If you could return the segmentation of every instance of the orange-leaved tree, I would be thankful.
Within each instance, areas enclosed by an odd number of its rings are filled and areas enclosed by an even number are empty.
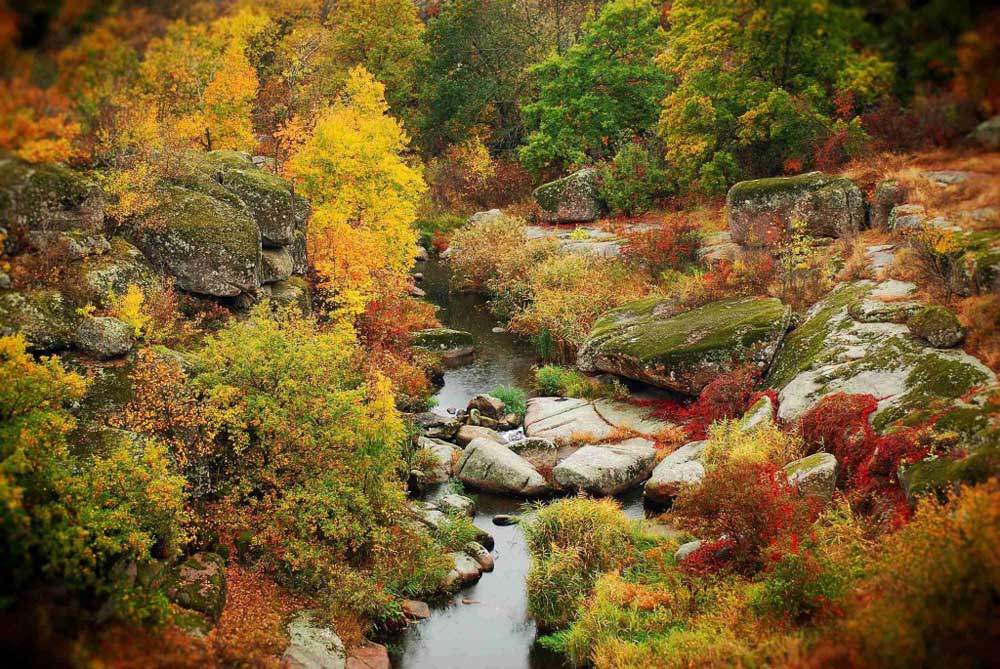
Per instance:
[[[425,185],[420,164],[407,160],[409,138],[400,123],[389,114],[383,87],[363,66],[356,66],[349,74],[345,88],[335,102],[320,113],[313,131],[286,165],[286,170],[316,207],[310,224],[309,243],[312,260],[320,278],[320,286],[327,294],[334,315],[352,318],[362,313],[369,303],[383,296],[401,293],[407,284],[417,238],[412,224]]]

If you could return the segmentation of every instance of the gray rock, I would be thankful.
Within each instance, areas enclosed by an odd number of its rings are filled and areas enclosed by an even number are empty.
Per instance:
[[[482,569],[478,562],[473,558],[463,552],[453,552],[448,555],[454,560],[454,567],[450,573],[446,576],[444,585],[446,588],[461,587],[477,582],[481,577]]]
[[[436,500],[436,504],[440,510],[449,514],[463,516],[474,517],[475,513],[475,502],[469,497],[457,494],[447,494]]]
[[[19,227],[27,230],[100,232],[104,222],[104,204],[100,187],[84,175],[58,163],[30,164],[6,154],[0,154],[0,218],[4,223],[4,227]]]
[[[881,229],[889,229],[889,217],[894,207],[905,202],[906,188],[895,179],[880,182],[876,187],[872,197],[870,209],[870,222],[872,228]]]
[[[262,252],[261,282],[267,284],[289,279],[292,275],[294,262],[291,254],[287,248],[265,248]]]
[[[875,299],[863,299],[851,304],[849,308],[849,314],[856,321],[871,323],[904,323],[923,307],[922,303],[910,300],[889,302]]]
[[[51,249],[60,253],[63,260],[70,262],[82,259],[92,255],[105,253],[111,251],[111,246],[108,240],[103,234],[74,231],[30,231],[29,236],[32,246],[41,251]]]
[[[1000,114],[979,124],[970,136],[984,148],[995,151],[1000,148]]]
[[[226,593],[225,562],[222,557],[214,553],[203,552],[192,555],[171,571],[167,577],[166,592],[169,599],[180,606],[206,615],[213,621],[218,621],[225,603]]]
[[[87,353],[102,359],[107,359],[124,356],[130,352],[134,345],[134,331],[131,326],[116,318],[110,317],[93,317],[83,319],[77,329],[75,341],[78,348]]]
[[[321,623],[322,615],[319,611],[304,610],[297,613],[287,625],[289,644],[286,648],[282,657],[283,663],[292,669],[346,669],[347,655],[343,642],[333,630]]]
[[[512,451],[519,454],[530,453],[554,453],[557,449],[557,445],[552,441],[547,439],[536,437],[528,437],[524,439],[510,443],[508,446]]]
[[[138,286],[147,296],[156,284],[154,270],[140,250],[120,237],[113,237],[110,241],[110,250],[104,253],[90,255],[75,263],[72,267],[79,277],[79,283],[84,288],[89,300],[95,305],[107,306],[109,292],[119,296],[125,294],[131,285]]]
[[[272,305],[281,308],[296,306],[305,314],[311,313],[312,303],[308,284],[300,277],[294,276],[289,279],[271,284],[265,287]]]
[[[478,438],[468,444],[455,467],[455,474],[457,478],[470,487],[496,493],[530,497],[543,495],[551,492],[551,487],[529,462],[506,447],[488,439]]]
[[[749,431],[755,429],[760,426],[773,422],[775,407],[770,397],[764,394],[748,409],[739,421],[739,429],[743,431]]]
[[[421,437],[418,440],[418,447],[437,463],[432,470],[423,472],[422,482],[430,484],[437,483],[442,483],[448,480],[452,472],[452,462],[453,454],[461,450],[455,445],[441,440]]]
[[[970,174],[964,171],[950,170],[941,170],[937,171],[930,171],[924,172],[924,176],[928,179],[940,185],[944,186],[961,184],[968,180]]]
[[[12,284],[9,276],[6,272],[0,271],[0,290],[9,290]]]
[[[700,549],[703,544],[702,540],[694,540],[681,545],[674,554],[675,562],[680,563],[686,559],[690,555],[699,549]]]
[[[936,348],[950,348],[958,345],[964,337],[964,329],[955,314],[946,308],[938,306],[928,306],[914,313],[907,322],[907,327],[912,334],[925,340]]]
[[[410,512],[417,521],[429,530],[436,531],[442,528],[448,521],[448,517],[434,504],[421,501],[410,501],[409,506]]]
[[[466,224],[468,226],[491,223],[503,217],[503,212],[499,209],[490,209],[492,210],[476,212],[469,217]]]
[[[0,335],[9,335],[23,333],[31,350],[37,352],[46,352],[66,349],[72,347],[75,343],[76,326],[80,319],[73,305],[58,290],[39,290],[24,292],[11,292],[0,295]]]
[[[248,156],[234,151],[213,151],[204,155],[213,178],[227,191],[239,198],[246,211],[259,228],[263,243],[272,247],[287,246],[293,244],[299,220],[308,216],[309,204],[303,198],[293,195],[291,184],[272,172],[256,167]]]
[[[506,514],[498,514],[493,516],[492,523],[498,526],[509,526],[518,524],[520,520],[518,516]]]
[[[472,541],[466,544],[463,548],[464,552],[475,560],[483,572],[493,572],[495,565],[494,560],[490,552],[483,546],[477,542]]]
[[[880,400],[871,422],[876,429],[882,429],[935,401],[943,408],[960,401],[971,390],[980,386],[991,387],[997,384],[996,375],[978,360],[960,351],[934,349],[912,336],[906,326],[892,323],[858,323],[849,316],[848,305],[867,296],[876,287],[870,281],[840,285],[825,298],[811,308],[800,326],[787,337],[772,366],[768,384],[779,390],[779,419],[785,422],[793,421],[827,395],[837,392],[852,394],[871,394]]]
[[[925,214],[925,210],[922,205],[914,204],[904,204],[893,207],[891,211],[888,222],[888,228],[893,231],[897,230],[918,229],[923,225]]]
[[[552,472],[554,481],[564,490],[575,491],[584,491],[594,495],[608,496],[620,493],[646,480],[652,471],[655,463],[656,452],[654,443],[640,438],[634,438],[615,444],[593,445],[584,446],[556,465]]]
[[[684,445],[668,455],[654,468],[650,478],[646,483],[644,489],[644,495],[648,500],[658,503],[666,503],[676,496],[683,486],[699,482],[703,477],[705,472],[702,457],[707,441],[697,441]]]
[[[804,494],[815,497],[824,501],[828,501],[832,499],[836,486],[838,470],[838,462],[832,454],[821,452],[789,463],[783,467],[783,471],[787,474],[789,483],[796,487]]]
[[[612,433],[614,428],[599,415],[591,402],[583,399],[571,398],[544,397],[528,399],[524,424],[525,434],[529,437],[567,443],[581,438],[588,441],[598,441],[608,438]]]
[[[139,247],[154,266],[175,277],[178,288],[195,293],[223,297],[255,292],[260,285],[261,273],[261,233],[254,221],[239,207],[196,191],[173,187],[160,192],[162,202],[153,215],[154,219],[138,223],[129,229],[130,240]]]
[[[590,169],[584,169],[565,177],[538,187],[534,193],[534,197],[542,212],[542,219],[548,222],[559,223],[586,222],[595,220],[600,216],[601,210],[596,182],[596,173]]]
[[[727,220],[733,241],[746,246],[765,246],[771,229],[776,222],[791,230],[792,221],[800,221],[805,224],[807,233],[816,237],[839,237],[861,231],[865,222],[864,198],[859,188],[850,179],[814,172],[792,177],[781,177],[740,182],[732,187],[727,196]]]
[[[507,440],[501,435],[493,429],[481,426],[469,425],[463,425],[458,431],[455,438],[457,443],[462,447],[466,446],[476,439],[483,439],[491,441],[498,444],[506,444]]]
[[[471,413],[474,410],[478,411],[481,415],[498,421],[504,417],[504,404],[502,400],[487,394],[480,394],[469,401],[466,410]]]

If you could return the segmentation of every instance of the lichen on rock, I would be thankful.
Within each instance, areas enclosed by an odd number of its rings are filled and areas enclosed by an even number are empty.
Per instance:
[[[791,313],[790,309],[774,298],[736,298],[715,302],[675,315],[671,302],[655,298],[648,298],[611,310],[598,320],[580,351],[577,363],[582,370],[608,372],[695,396],[717,376],[741,364],[752,363],[766,370],[787,329]]]

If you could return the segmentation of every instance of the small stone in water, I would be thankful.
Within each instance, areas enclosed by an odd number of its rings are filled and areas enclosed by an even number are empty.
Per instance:
[[[426,603],[418,600],[404,600],[402,607],[405,615],[410,619],[419,620],[429,618],[431,614],[429,607]]]
[[[492,332],[496,334],[500,334],[505,332],[506,330],[502,327],[499,326],[492,328]]]
[[[453,407],[448,407],[446,411],[447,411],[447,413],[451,415],[455,415],[457,412],[457,408]]]
[[[465,605],[478,604],[480,600],[463,599],[462,602]]]
[[[493,517],[492,521],[495,525],[502,526],[507,526],[517,524],[519,521],[519,517],[505,514],[498,514]]]

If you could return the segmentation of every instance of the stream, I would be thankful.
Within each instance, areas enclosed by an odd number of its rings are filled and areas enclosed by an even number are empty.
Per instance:
[[[407,628],[393,645],[393,667],[401,669],[565,669],[567,665],[558,654],[546,650],[536,643],[536,626],[527,612],[525,580],[529,565],[529,558],[523,533],[517,525],[502,527],[491,524],[495,514],[516,514],[522,509],[522,500],[481,493],[474,496],[478,505],[474,523],[494,536],[495,571],[484,574],[479,582],[432,606],[432,617]],[[463,408],[472,397],[500,385],[510,385],[529,389],[535,357],[530,347],[505,333],[493,333],[496,322],[479,295],[449,293],[447,268],[434,259],[418,267],[424,274],[423,288],[429,300],[441,307],[439,318],[445,326],[473,333],[477,350],[473,363],[445,370],[443,386],[436,395],[438,411],[444,413],[450,408]],[[635,518],[643,517],[642,488],[636,488],[620,499],[627,516]],[[446,484],[426,497],[430,500],[449,491]]]

